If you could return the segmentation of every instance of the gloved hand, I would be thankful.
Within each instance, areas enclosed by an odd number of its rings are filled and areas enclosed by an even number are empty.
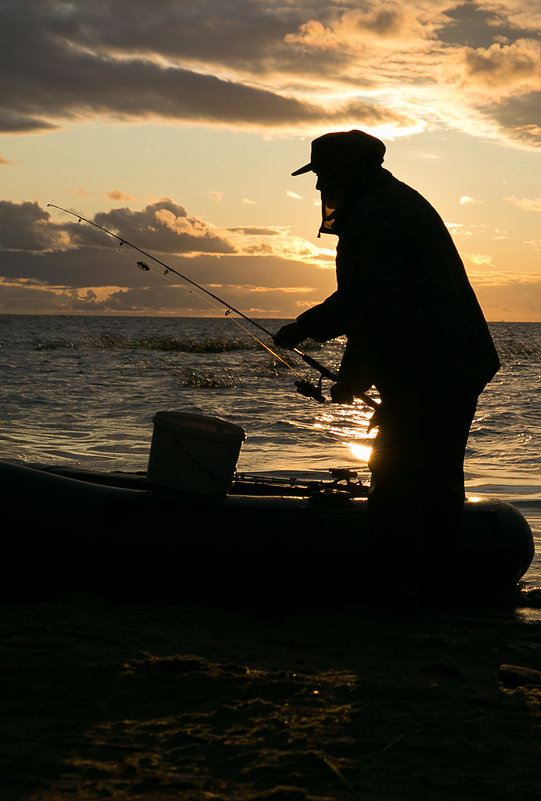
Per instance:
[[[295,347],[306,338],[297,322],[293,322],[285,325],[276,332],[273,337],[274,344],[280,347],[289,347],[291,348]]]
[[[354,395],[351,390],[346,387],[340,383],[335,383],[330,387],[331,400],[332,402],[342,404],[351,404],[354,399]]]

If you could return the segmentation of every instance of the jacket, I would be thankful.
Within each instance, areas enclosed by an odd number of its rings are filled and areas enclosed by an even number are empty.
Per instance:
[[[436,395],[450,390],[478,395],[499,368],[499,359],[486,322],[453,241],[443,221],[428,201],[385,169],[380,168],[352,191],[343,207],[335,211],[332,232],[338,235],[336,262],[337,290],[322,303],[299,315],[297,321],[305,335],[321,342],[343,335],[347,335],[347,343],[339,373],[339,381],[354,391],[364,391],[374,384],[382,396],[412,392]]]

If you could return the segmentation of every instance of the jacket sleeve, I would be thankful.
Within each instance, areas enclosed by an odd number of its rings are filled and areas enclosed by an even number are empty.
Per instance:
[[[297,322],[306,336],[311,338],[318,342],[324,342],[333,339],[346,333],[345,319],[341,293],[338,290],[324,301],[308,310],[297,317]]]

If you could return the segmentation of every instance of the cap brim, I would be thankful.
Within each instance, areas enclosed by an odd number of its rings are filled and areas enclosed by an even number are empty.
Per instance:
[[[292,176],[296,176],[302,174],[312,171],[312,165],[313,164],[309,163],[308,164],[291,173]]]

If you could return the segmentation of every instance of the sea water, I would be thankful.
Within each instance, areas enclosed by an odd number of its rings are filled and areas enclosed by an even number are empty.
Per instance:
[[[347,467],[369,481],[367,461],[375,431],[368,432],[371,410],[359,400],[350,406],[319,403],[296,393],[295,381],[305,377],[317,382],[318,375],[293,354],[280,352],[288,364],[284,364],[246,332],[250,324],[230,318],[177,318],[1,315],[0,320],[0,351],[2,416],[0,420],[0,458],[36,465],[58,465],[100,470],[142,471],[146,470],[155,412],[173,410],[218,416],[244,427],[246,435],[237,466],[239,472],[308,479],[327,479],[331,468]],[[541,341],[541,323],[501,323],[490,324],[503,367],[480,398],[468,445],[465,464],[467,495],[508,500],[522,511],[533,530],[538,553],[525,581],[528,586],[541,586]],[[309,345],[306,352],[336,371],[345,343],[337,339],[323,346]],[[257,320],[267,330],[276,331],[284,320]],[[252,327],[255,337],[272,347],[270,338]]]

